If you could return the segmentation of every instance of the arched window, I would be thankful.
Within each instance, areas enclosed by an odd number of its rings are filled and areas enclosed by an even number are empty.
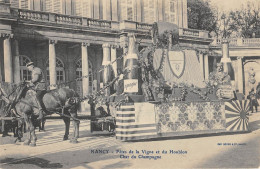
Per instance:
[[[28,57],[24,55],[20,55],[19,57],[20,67],[20,78],[21,82],[23,80],[27,80],[25,81],[31,80],[31,74],[26,66],[27,63],[31,62],[30,58],[28,58]]]
[[[78,78],[82,77],[82,61],[80,58],[76,63],[76,78]],[[92,90],[93,77],[93,73],[92,75],[93,69],[92,71],[93,66],[92,68],[92,63],[90,62],[88,62],[89,68],[89,88],[90,88],[89,92],[91,93],[92,92],[91,88]],[[78,93],[82,93],[82,85],[81,80],[78,82],[81,82],[77,84],[77,91]]]
[[[64,65],[62,61],[58,58],[56,58],[56,77],[57,83],[60,83],[65,82],[65,74]],[[47,69],[46,76],[48,82],[50,80],[49,71],[49,60],[47,60],[46,65]]]

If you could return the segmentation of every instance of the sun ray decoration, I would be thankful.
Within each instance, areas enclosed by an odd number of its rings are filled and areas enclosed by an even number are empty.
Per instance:
[[[250,107],[249,104],[249,100],[239,100],[241,101],[235,100],[237,101],[227,102],[225,104],[226,124],[226,129],[229,131],[248,131],[249,115],[249,111]]]

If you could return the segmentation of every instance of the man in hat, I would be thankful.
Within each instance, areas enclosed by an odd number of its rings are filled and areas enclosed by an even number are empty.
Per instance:
[[[44,117],[45,113],[44,114],[43,108],[41,104],[42,104],[40,100],[43,93],[46,89],[45,80],[44,75],[41,69],[37,67],[35,67],[33,62],[29,62],[26,66],[31,73],[32,78],[28,86],[36,91],[36,100],[39,107],[39,117],[36,119],[40,120]]]
[[[223,72],[223,63],[217,63],[216,71],[215,71],[211,73],[210,73],[209,77],[209,81],[210,85],[214,86],[223,85],[231,85],[231,83],[230,76],[225,72]]]

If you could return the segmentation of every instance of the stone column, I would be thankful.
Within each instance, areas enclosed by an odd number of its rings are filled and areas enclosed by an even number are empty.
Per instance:
[[[111,1],[109,0],[103,0],[103,20],[111,20]]]
[[[119,4],[118,0],[111,0],[112,6],[111,4],[112,20],[114,21],[118,21],[118,12]]]
[[[5,78],[5,82],[9,82],[12,83],[13,81],[13,72],[12,61],[11,44],[10,35],[6,35],[5,37],[3,47],[4,45],[4,62]]]
[[[244,92],[243,83],[243,59],[242,61],[243,57],[237,57],[237,74],[238,80],[237,78],[238,89],[240,93],[243,93]]]
[[[178,22],[175,23],[178,23],[178,26],[183,28],[183,15],[184,17],[183,10],[183,0],[178,0],[177,3],[178,4],[177,7],[178,14],[177,17],[176,16]]]
[[[137,15],[136,21],[138,22],[142,22],[142,1],[140,0],[136,0],[136,17]]]
[[[204,68],[205,80],[208,80],[209,74],[209,70],[208,57],[208,53],[207,53],[205,54],[204,55]]]
[[[182,1],[183,5],[183,17],[182,15],[183,19],[183,28],[188,28],[188,18],[187,14],[188,16],[187,12],[188,8],[187,10],[187,0],[184,0]]]
[[[90,18],[94,18],[94,2],[92,2],[96,0],[89,0],[89,16]]]
[[[103,54],[102,67],[104,68],[103,73],[103,87],[108,83],[110,79],[109,78],[110,73],[109,70],[109,65],[111,62],[110,47],[110,45],[108,44],[104,44],[102,45],[103,49]],[[105,95],[108,96],[110,95],[110,91],[108,87],[105,91]]]
[[[14,45],[14,63],[13,61],[14,65],[13,63],[14,67],[14,83],[19,83],[21,79],[20,78],[20,67],[19,52],[19,44],[18,40],[15,39],[13,43]]]
[[[204,78],[205,80],[204,69],[204,62],[203,64],[204,61],[203,52],[199,52],[199,55],[200,67],[202,74],[202,75]]]
[[[164,9],[164,1],[162,0],[158,0],[158,20],[160,21],[164,21],[164,11],[163,13]]]
[[[94,5],[94,19],[100,19],[100,0],[95,0],[93,1]]]
[[[54,40],[49,40],[49,70],[50,84],[50,86],[51,84],[50,89],[55,89],[57,88],[56,83],[57,83],[56,74],[56,60],[55,45],[58,42]]]
[[[83,77],[89,75],[89,66],[88,61],[89,63],[88,58],[88,51],[87,49],[89,45],[88,43],[82,43],[81,50],[82,54],[81,52],[82,58],[82,75]],[[87,78],[83,78],[82,81],[82,86],[83,96],[85,96],[89,94],[89,77]]]
[[[115,61],[117,58],[116,46],[114,45],[112,46],[111,47],[111,61],[112,63],[113,61],[112,66],[114,72],[115,78],[117,75],[117,61]]]

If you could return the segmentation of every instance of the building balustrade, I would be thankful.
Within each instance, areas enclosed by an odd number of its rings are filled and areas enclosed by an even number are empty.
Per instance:
[[[58,24],[64,24],[75,25],[92,27],[107,28],[111,28],[111,21],[100,20],[88,18],[85,18],[74,16],[65,15],[61,14],[56,14],[47,12],[31,11],[33,10],[18,9],[18,18],[26,20],[40,21],[51,22],[55,22]],[[15,14],[15,12],[11,12],[13,13],[14,16]],[[85,21],[86,19],[86,23]]]
[[[136,29],[139,30],[151,30],[152,28],[152,24],[142,23],[136,23]]]
[[[135,30],[143,32],[149,32],[152,28],[152,24],[143,23],[132,21],[122,21],[120,22],[116,21],[112,21],[102,20],[90,18],[74,16],[46,12],[29,10],[23,9],[11,8],[11,13],[13,17],[18,17],[18,20],[19,19],[38,22],[54,23],[68,25],[72,25],[85,27],[100,28],[112,30]],[[181,36],[197,38],[204,38],[208,39],[208,32],[206,31],[193,29],[183,28],[179,28],[179,35]],[[251,42],[244,40],[243,44],[244,43],[250,44]],[[220,41],[217,41],[217,44],[220,44]]]
[[[82,19],[77,17],[73,17],[66,15],[60,15],[56,14],[55,16],[57,23],[62,24],[67,24],[78,25],[82,25]]]
[[[192,36],[199,37],[200,30],[199,32],[199,30],[189,29],[183,28],[182,34],[183,33],[182,35],[188,36]]]
[[[230,47],[231,46],[260,46],[260,38],[231,38],[233,39],[228,39]],[[220,46],[222,42],[222,39],[214,39],[214,40],[211,44],[211,46]]]
[[[39,21],[49,21],[49,14],[44,12],[35,11],[25,10],[18,10],[18,17],[22,19],[30,20]]]
[[[111,28],[111,22],[110,21],[100,20],[92,19],[88,18],[88,26],[91,27],[96,27],[107,28]]]

